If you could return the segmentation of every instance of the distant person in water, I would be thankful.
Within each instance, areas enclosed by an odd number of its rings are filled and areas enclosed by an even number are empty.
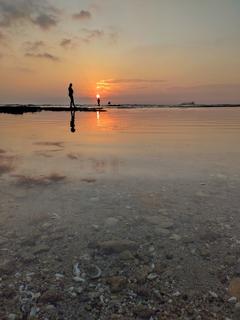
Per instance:
[[[76,130],[75,129],[75,111],[73,108],[71,111],[70,129],[72,133],[73,131],[73,134]]]
[[[74,107],[75,109],[75,104],[73,95],[74,93],[72,86],[72,83],[70,83],[68,89],[70,101],[70,108]]]
[[[97,98],[97,103],[100,108],[100,97]]]

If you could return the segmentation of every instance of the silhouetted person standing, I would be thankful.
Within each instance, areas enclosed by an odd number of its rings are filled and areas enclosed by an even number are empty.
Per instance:
[[[72,83],[70,83],[68,89],[70,101],[70,108],[74,107],[75,109],[75,104],[73,95],[74,93],[72,86]]]
[[[100,98],[98,96],[97,101],[97,103],[100,108]]]

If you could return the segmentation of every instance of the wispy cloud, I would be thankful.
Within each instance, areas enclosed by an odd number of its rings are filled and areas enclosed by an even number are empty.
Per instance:
[[[103,30],[95,29],[91,29],[83,28],[82,31],[84,34],[83,38],[82,36],[82,41],[86,42],[87,43],[88,43],[100,38],[103,38],[105,34]]]
[[[113,31],[109,33],[108,36],[110,44],[114,44],[118,42],[119,36],[119,32],[117,31]]]
[[[106,81],[109,83],[113,83],[111,84],[117,83],[115,84],[120,83],[159,83],[166,82],[166,80],[160,79],[151,79],[135,78],[128,78],[126,79],[112,79]]]
[[[73,44],[71,39],[68,39],[67,38],[63,39],[60,43],[60,47],[61,46],[66,49],[72,46]]]
[[[41,29],[46,30],[56,25],[58,21],[56,16],[59,14],[59,10],[54,7],[50,6],[46,0],[39,1],[37,0],[22,0],[14,1],[4,0],[0,0],[0,27],[10,27],[14,25],[18,22],[24,22],[34,24],[40,27]]]
[[[28,51],[36,51],[44,47],[45,45],[46,44],[42,41],[38,41],[30,42],[32,41],[29,41],[25,42],[26,47]]]
[[[91,19],[91,15],[92,16],[90,11],[82,10],[80,12],[72,15],[73,19],[78,20],[87,20]]]
[[[110,91],[114,86],[115,90],[117,88],[119,89],[124,87],[125,89],[129,87],[132,89],[146,89],[153,86],[158,86],[166,82],[166,80],[160,79],[153,79],[133,78],[121,78],[119,79],[113,79],[101,80],[96,83],[96,88],[97,90],[106,91],[104,92]]]
[[[32,53],[26,53],[25,56],[27,57],[34,58],[45,59],[50,60],[55,62],[60,61],[60,58],[49,53],[45,52],[46,53],[36,53],[38,54]]]

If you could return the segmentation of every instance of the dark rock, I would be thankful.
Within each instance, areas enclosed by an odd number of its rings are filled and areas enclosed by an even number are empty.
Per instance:
[[[232,279],[229,285],[229,291],[230,295],[236,297],[239,301],[240,299],[240,278],[238,277]]]
[[[9,275],[13,273],[16,269],[15,260],[10,260],[6,259],[1,263],[0,264],[0,272],[1,276],[3,274]]]
[[[151,272],[151,268],[148,266],[141,266],[135,273],[135,277],[138,283],[145,283],[145,282],[147,279],[148,274]]]
[[[155,225],[157,225],[163,229],[167,229],[172,228],[174,224],[172,219],[168,218],[169,217],[159,215],[155,216],[153,216],[149,215],[149,216],[144,217],[144,220],[149,223]]]
[[[240,276],[240,263],[236,266],[235,270],[235,274],[236,276]]]
[[[142,305],[139,305],[134,308],[134,314],[139,317],[143,319],[148,319],[155,314],[155,311],[146,306]]]
[[[137,249],[138,246],[136,242],[128,240],[108,240],[110,241],[105,241],[98,243],[98,247],[106,253],[109,254],[122,252],[126,250],[133,250]]]
[[[143,286],[139,286],[138,288],[137,286],[136,292],[139,296],[146,297],[150,297],[151,295],[151,289],[147,287]]]
[[[47,252],[50,250],[49,246],[45,245],[40,245],[36,247],[35,247],[33,251],[33,255],[34,253],[35,255]]]
[[[6,287],[5,289],[4,287],[0,293],[0,297],[8,299],[11,299],[15,297],[16,295],[16,291],[12,288]]]
[[[111,288],[111,291],[114,292],[118,292],[125,288],[127,283],[127,278],[123,276],[114,276],[107,279],[107,284],[109,284]]]
[[[132,253],[128,250],[124,250],[126,251],[121,252],[119,256],[119,260],[120,259],[124,261],[126,261],[134,259],[134,257]]]
[[[39,301],[45,303],[49,303],[53,304],[63,300],[63,294],[54,290],[49,290],[45,292],[40,296],[40,297]]]

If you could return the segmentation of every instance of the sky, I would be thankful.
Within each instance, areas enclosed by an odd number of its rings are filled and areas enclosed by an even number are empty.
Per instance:
[[[73,83],[75,99],[78,104],[95,103],[97,94],[100,94],[102,102],[125,103],[173,104],[194,101],[198,103],[240,103],[240,0],[87,0],[0,0],[0,103],[43,103],[68,104],[67,88],[69,83]]]

